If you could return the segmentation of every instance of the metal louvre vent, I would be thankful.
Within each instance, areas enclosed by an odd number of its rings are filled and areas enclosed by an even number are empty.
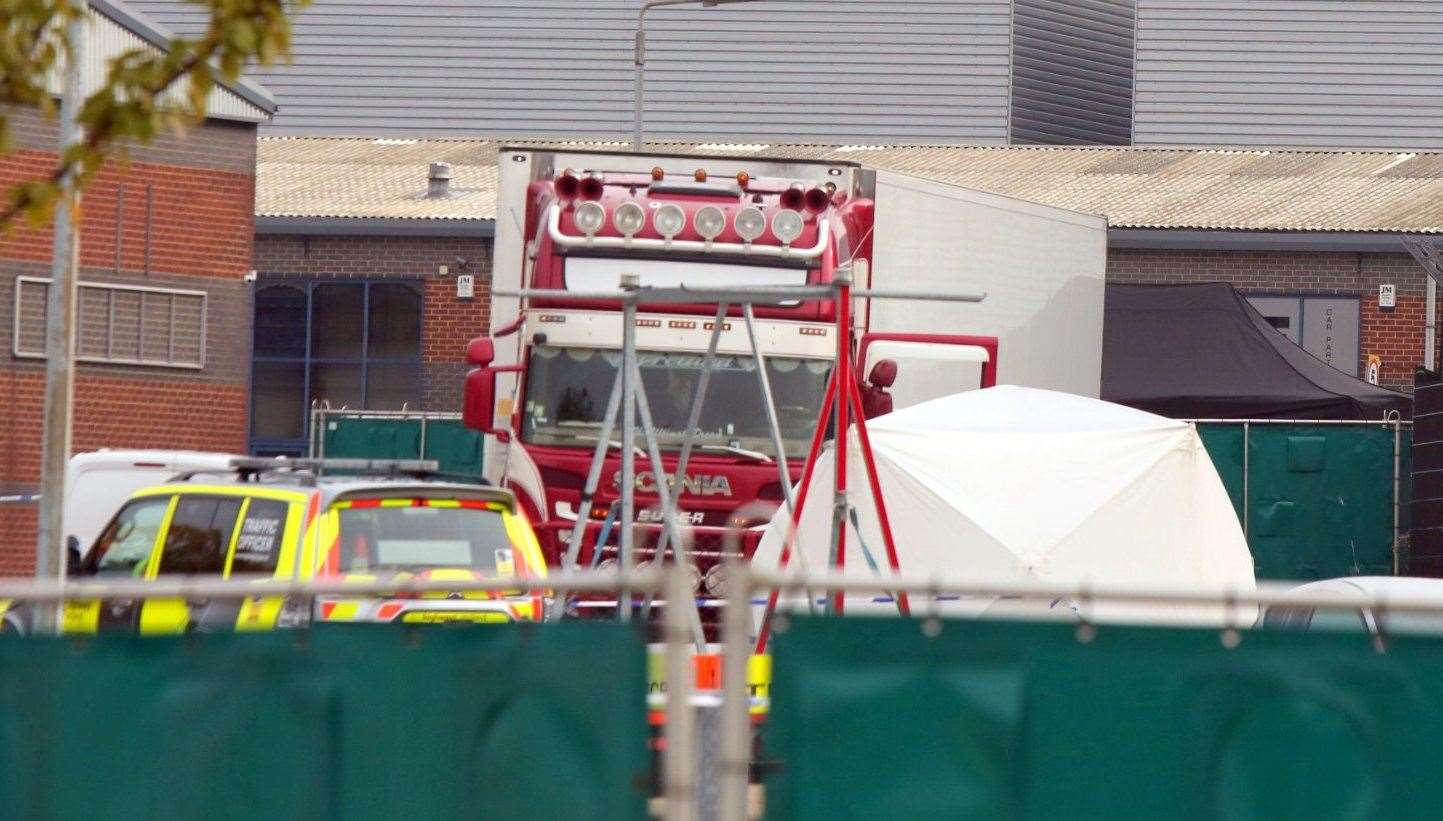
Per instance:
[[[101,283],[80,283],[77,308],[76,351],[77,361],[197,369],[205,367],[206,292],[201,291]],[[24,276],[16,278],[13,350],[16,357],[45,358],[46,310],[50,279]]]

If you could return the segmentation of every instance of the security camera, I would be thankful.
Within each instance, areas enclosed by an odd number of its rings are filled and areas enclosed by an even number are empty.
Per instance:
[[[252,284],[256,282],[258,278],[257,270],[249,270],[243,277],[243,281],[248,284]]]

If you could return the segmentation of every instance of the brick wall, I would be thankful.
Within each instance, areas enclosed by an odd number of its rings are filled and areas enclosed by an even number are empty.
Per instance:
[[[105,447],[174,448],[240,452],[245,447],[251,314],[250,287],[242,279],[250,271],[254,228],[255,125],[210,120],[185,135],[161,134],[152,145],[133,147],[124,161],[112,161],[86,191],[81,205],[81,281],[201,290],[207,294],[206,366],[200,370],[84,363],[77,366],[73,447],[77,452]],[[44,361],[15,358],[7,343],[0,366],[0,488],[33,491],[39,479]],[[0,333],[12,333],[15,281],[18,276],[50,276],[51,227],[18,222],[0,235]],[[18,149],[0,157],[0,190],[48,173],[54,162],[55,126],[32,112],[10,111]],[[35,507],[28,505],[0,505],[0,574],[29,573],[33,566]]]
[[[255,126],[210,120],[187,135],[162,134],[152,145],[130,149],[128,160],[110,162],[82,196],[81,265],[86,268],[144,275],[155,272],[238,280],[251,269],[255,191]],[[0,189],[9,190],[14,184],[46,175],[54,164],[54,125],[32,114],[15,115],[18,150],[0,156]],[[48,264],[51,258],[51,231],[48,225],[37,228],[20,221],[0,236],[0,260],[24,260]]]
[[[418,401],[424,410],[459,411],[461,381],[466,369],[464,357],[466,343],[489,327],[490,241],[485,238],[263,235],[256,238],[254,267],[263,278],[328,279],[402,279],[423,284],[424,313],[422,323],[423,389]],[[458,272],[475,276],[475,298],[456,298],[455,276]],[[439,267],[448,266],[448,275],[439,275]],[[467,261],[464,269],[458,268],[457,258]]]
[[[1381,385],[1411,391],[1414,370],[1422,363],[1424,296],[1424,272],[1408,254],[1281,251],[1218,251],[1114,249],[1109,251],[1108,282],[1174,284],[1221,281],[1230,283],[1246,294],[1282,294],[1348,296],[1360,299],[1359,373],[1364,373],[1369,353],[1382,357]],[[1393,283],[1397,288],[1397,308],[1380,310],[1377,303],[1378,284]]]

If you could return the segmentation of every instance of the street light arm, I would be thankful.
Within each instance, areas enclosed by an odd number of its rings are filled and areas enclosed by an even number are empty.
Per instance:
[[[638,32],[642,31],[646,13],[652,8],[677,5],[698,3],[705,8],[721,5],[749,2],[756,2],[760,0],[646,0],[639,9],[637,26]]]
[[[643,30],[645,17],[648,11],[653,8],[676,5],[696,3],[700,2],[704,7],[716,4],[707,0],[646,0],[639,9],[637,27],[638,33]]]
[[[635,90],[635,109],[632,148],[633,152],[640,152],[642,144],[642,121],[644,78],[646,51],[645,18],[648,11],[655,8],[687,4],[699,4],[705,8],[738,3],[757,2],[761,0],[646,0],[639,9],[634,40]]]
[[[645,34],[644,23],[647,12],[653,8],[696,3],[700,2],[703,7],[710,7],[726,1],[724,0],[645,0],[638,12],[638,20],[635,35],[634,58],[634,64],[639,67],[644,66],[645,60]],[[744,1],[746,0],[729,0],[733,2]]]

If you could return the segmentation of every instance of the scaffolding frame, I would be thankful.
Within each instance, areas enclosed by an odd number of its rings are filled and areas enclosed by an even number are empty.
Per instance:
[[[797,493],[786,492],[789,524],[780,562],[783,568],[789,564],[798,525],[829,420],[835,423],[832,532],[829,564],[841,568],[845,563],[846,527],[850,520],[861,543],[855,511],[849,502],[845,461],[853,418],[890,568],[894,574],[901,570],[871,449],[859,389],[854,377],[855,331],[851,310],[853,299],[891,299],[974,303],[984,301],[986,294],[927,292],[852,287],[854,269],[866,275],[866,262],[834,266],[829,248],[823,255],[822,266],[833,270],[833,282],[820,285],[717,287],[642,287],[636,274],[622,273],[617,290],[574,290],[525,288],[493,291],[498,296],[566,302],[617,301],[623,306],[622,359],[607,405],[563,565],[564,569],[574,570],[611,441],[617,413],[621,413],[621,449],[619,565],[624,575],[634,564],[635,498],[636,482],[634,425],[638,412],[664,521],[653,562],[664,563],[669,542],[676,562],[686,561],[677,516],[674,486],[662,460],[644,391],[635,390],[642,380],[636,354],[635,330],[637,305],[709,304],[718,306],[701,375],[692,398],[689,420],[676,473],[683,476],[693,445],[692,438],[725,318],[733,305],[741,306],[751,347],[783,487],[791,487],[775,406],[765,374],[765,361],[756,344],[753,307],[758,304],[771,305],[818,299],[832,299],[838,349]],[[688,616],[698,653],[706,647],[698,607],[693,595]],[[777,604],[773,595],[758,638],[757,653],[764,653],[771,612]],[[623,589],[617,602],[619,620],[630,619],[631,593]],[[843,610],[842,593],[834,591],[830,608],[839,613]],[[904,593],[898,601],[901,614],[908,614],[909,606]]]

